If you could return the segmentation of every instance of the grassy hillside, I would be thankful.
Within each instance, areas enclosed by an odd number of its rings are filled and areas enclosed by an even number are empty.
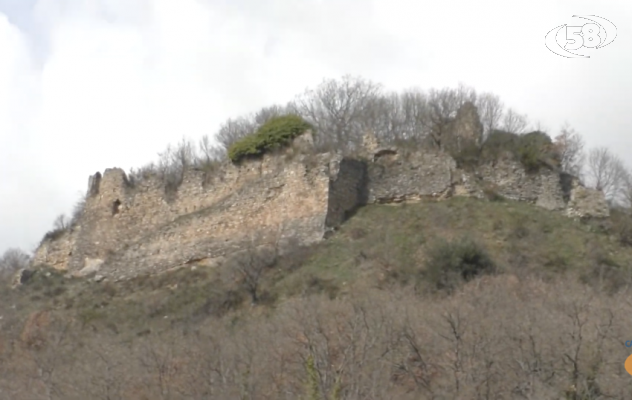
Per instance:
[[[197,266],[117,283],[66,278],[53,271],[40,271],[21,288],[0,291],[0,389],[0,398],[90,398],[126,399],[287,398],[367,399],[372,398],[513,398],[568,399],[629,398],[632,394],[631,377],[624,370],[626,332],[632,324],[632,305],[626,300],[632,275],[632,247],[623,245],[621,235],[522,203],[455,198],[444,202],[396,205],[374,205],[361,208],[333,237],[314,247],[297,249],[266,268],[258,284],[259,303],[253,307],[241,279],[230,263],[213,269]],[[56,371],[48,375],[35,374],[48,369]]]

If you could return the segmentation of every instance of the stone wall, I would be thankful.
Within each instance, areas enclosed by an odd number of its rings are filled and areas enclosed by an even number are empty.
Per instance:
[[[130,183],[122,169],[107,169],[102,175],[98,173],[90,177],[86,207],[73,233],[68,232],[59,239],[43,243],[33,257],[36,264],[45,263],[60,269],[66,269],[80,275],[95,271],[120,278],[146,272],[156,272],[194,261],[210,261],[220,259],[237,248],[241,242],[257,232],[278,232],[278,240],[283,243],[291,240],[300,244],[309,244],[322,240],[326,232],[336,227],[359,205],[366,202],[363,197],[365,164],[357,160],[345,159],[335,154],[295,154],[295,147],[284,154],[266,155],[262,159],[245,161],[239,166],[227,163],[208,178],[202,171],[187,171],[180,186],[174,196],[166,196],[163,185],[157,177],[150,177],[134,185]]]
[[[403,155],[401,151],[393,149],[383,150],[376,154],[373,162],[369,163],[368,170],[368,203],[395,203],[433,198],[446,197],[452,186],[452,176],[456,168],[456,163],[450,156],[441,152],[415,152]]]
[[[395,203],[428,199],[440,200],[454,196],[470,196],[481,198],[490,190],[509,199],[529,202],[549,210],[558,210],[571,217],[604,218],[610,215],[603,194],[583,187],[574,177],[544,168],[537,174],[528,174],[519,163],[510,159],[466,171],[458,168],[454,159],[444,152],[381,147],[369,134],[361,158],[343,157],[338,154],[313,154],[311,133],[306,133],[286,150],[235,165],[229,162],[210,174],[193,170],[186,171],[178,190],[167,197],[162,181],[154,175],[132,184],[122,170],[115,168],[90,176],[85,209],[73,228],[56,239],[44,241],[35,253],[34,264],[46,264],[80,275],[97,272],[102,275],[119,279],[147,272],[156,272],[192,263],[213,264],[232,254],[252,235],[260,233],[274,234],[280,243],[310,244],[319,241],[348,218],[357,207],[370,203]],[[481,129],[480,123],[456,120],[455,127],[470,140],[477,137]],[[471,120],[475,114],[475,109],[469,109],[456,115]]]

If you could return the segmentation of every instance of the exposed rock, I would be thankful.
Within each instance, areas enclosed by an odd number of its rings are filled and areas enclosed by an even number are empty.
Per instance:
[[[84,277],[91,274],[98,272],[105,261],[101,259],[97,259],[87,258],[85,260],[84,268],[74,274],[74,276],[79,277]]]
[[[602,192],[584,187],[578,180],[575,180],[571,190],[566,215],[572,217],[584,219],[588,218],[597,219],[609,218],[610,214],[609,208],[606,199]]]

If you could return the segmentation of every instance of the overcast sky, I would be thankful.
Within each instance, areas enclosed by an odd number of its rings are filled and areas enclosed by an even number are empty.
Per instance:
[[[632,1],[607,1],[501,0],[495,1],[349,0],[0,0],[0,252],[11,246],[32,251],[58,214],[71,212],[73,204],[87,188],[89,175],[110,167],[135,168],[157,159],[157,153],[184,136],[196,140],[204,134],[213,134],[224,121],[275,103],[284,103],[327,78],[338,78],[345,74],[359,75],[395,90],[416,86],[425,89],[455,86],[461,82],[480,91],[491,91],[512,107],[555,132],[566,121],[585,137],[590,146],[608,145],[631,165],[632,45]],[[615,41],[600,49],[579,49],[592,58],[564,58],[550,52],[545,45],[545,34],[561,24],[580,25],[586,22],[572,15],[595,15],[609,19],[618,27]]]

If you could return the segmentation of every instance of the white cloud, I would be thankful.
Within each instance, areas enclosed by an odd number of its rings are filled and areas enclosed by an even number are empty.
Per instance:
[[[155,160],[156,154],[185,135],[194,138],[213,133],[224,120],[275,103],[284,103],[308,87],[313,87],[324,79],[349,74],[361,75],[395,90],[417,85],[426,88],[464,83],[499,95],[507,104],[554,129],[567,120],[593,144],[603,143],[618,151],[632,144],[626,106],[631,103],[632,81],[628,78],[632,59],[624,50],[632,46],[625,32],[632,23],[632,7],[625,2],[596,5],[583,1],[449,1],[429,3],[416,0],[233,0],[38,0],[35,8],[22,10],[36,28],[15,27],[4,16],[0,0],[0,173],[0,251],[9,246],[32,247],[50,227],[57,213],[69,212],[80,191],[85,191],[88,175],[114,165],[127,169]],[[573,24],[572,14],[599,14],[614,21],[620,30],[616,41],[589,60],[570,60],[553,55],[544,47],[544,33],[563,23]]]

